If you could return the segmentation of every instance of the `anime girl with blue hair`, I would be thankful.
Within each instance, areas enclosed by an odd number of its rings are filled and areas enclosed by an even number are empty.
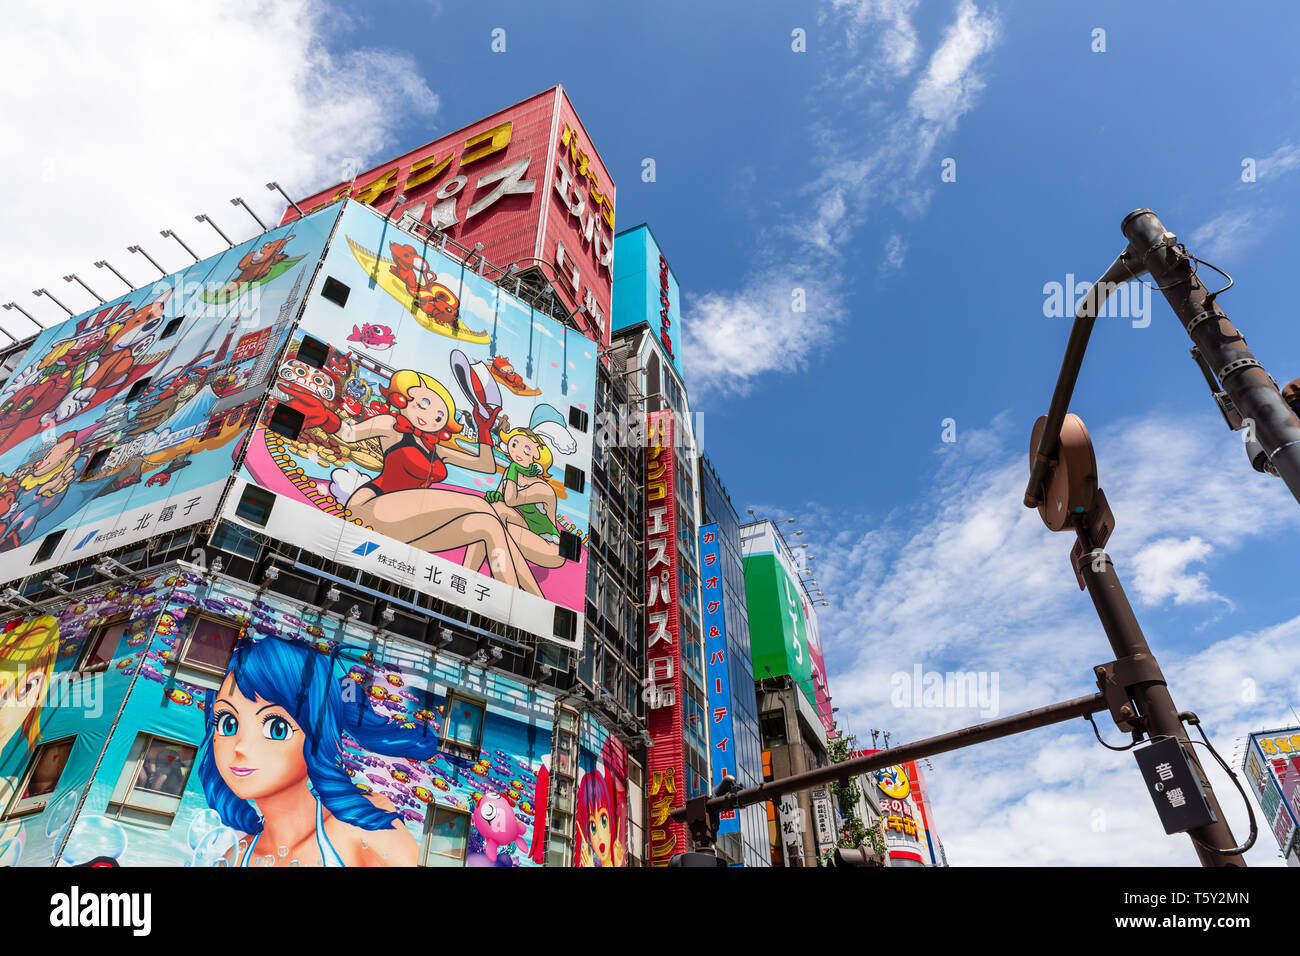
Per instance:
[[[345,701],[342,685],[353,683],[334,674],[333,659],[304,644],[279,638],[240,640],[219,690],[208,692],[204,753],[198,771],[208,804],[226,825],[248,835],[226,858],[231,865],[411,866],[417,864],[418,846],[390,801],[379,795],[365,794],[353,784],[342,762],[344,732],[363,748],[378,754],[425,760],[437,752],[438,738],[425,723],[419,730],[404,730],[374,712],[362,695]]]

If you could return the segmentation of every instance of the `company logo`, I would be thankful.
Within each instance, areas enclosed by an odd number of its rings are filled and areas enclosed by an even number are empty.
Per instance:
[[[910,793],[910,783],[906,773],[901,766],[896,765],[876,772],[877,784],[880,790],[890,798],[901,800],[907,798]]]
[[[73,549],[74,551],[80,549],[90,542],[98,533],[98,529],[96,528],[86,535]]]
[[[379,548],[379,544],[371,542],[364,542],[352,551],[353,553],[364,557],[368,555]]]

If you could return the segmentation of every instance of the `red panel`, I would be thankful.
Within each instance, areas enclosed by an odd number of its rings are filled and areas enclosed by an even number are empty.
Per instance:
[[[430,224],[449,199],[455,221],[444,228],[445,234],[467,248],[481,241],[483,258],[501,268],[518,261],[522,269],[538,264],[529,258],[540,256],[562,302],[572,311],[586,305],[586,313],[577,319],[589,336],[607,344],[612,291],[612,264],[614,184],[562,89],[555,87],[362,173],[298,202],[305,213],[349,195],[398,220],[409,209]],[[506,192],[492,198],[507,181],[529,191]],[[281,222],[299,218],[291,206]],[[470,208],[486,200],[487,205],[470,216]],[[504,170],[514,168],[514,177],[500,177]],[[568,145],[560,145],[568,128]],[[515,167],[527,159],[526,171]]]
[[[650,865],[666,865],[673,854],[688,851],[685,825],[663,818],[668,810],[683,807],[687,785],[684,772],[681,633],[677,601],[678,568],[673,445],[673,419],[671,410],[648,414],[650,442],[647,450],[646,523],[647,686],[655,685],[648,703],[648,731],[654,743],[649,749]]]

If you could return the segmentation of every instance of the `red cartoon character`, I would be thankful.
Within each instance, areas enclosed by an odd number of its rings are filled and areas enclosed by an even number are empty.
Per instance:
[[[458,315],[459,311],[457,297],[445,286],[436,282],[437,277],[425,259],[411,245],[390,243],[392,258],[390,272],[404,284],[407,293],[412,297],[415,306],[436,322],[453,330],[459,327]]]

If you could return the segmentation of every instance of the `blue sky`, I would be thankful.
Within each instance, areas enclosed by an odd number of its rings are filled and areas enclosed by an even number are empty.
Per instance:
[[[361,12],[297,0],[257,10],[229,3],[183,13],[142,1],[121,21],[58,22],[31,9],[0,42],[0,99],[17,132],[0,151],[0,170],[52,188],[23,190],[1,215],[0,295],[49,320],[57,313],[26,292],[43,283],[76,309],[91,303],[59,278],[72,268],[107,294],[112,283],[89,263],[105,255],[139,282],[148,270],[118,248],[141,240],[171,269],[185,261],[156,231],[172,225],[205,254],[220,247],[190,216],[204,210],[242,238],[228,196],[242,192],[267,216],[277,210],[261,184],[274,177],[302,195],[335,181],[348,157],[378,162],[561,81],[618,185],[618,228],[649,222],[682,284],[688,382],[709,451],[739,507],[798,519],[830,606],[820,609],[832,692],[850,731],[891,728],[896,742],[982,720],[976,709],[893,707],[890,676],[922,669],[997,673],[1001,714],[1088,692],[1091,666],[1108,658],[1108,646],[1068,567],[1070,544],[1021,506],[1031,424],[1047,407],[1070,321],[1044,315],[1045,283],[1093,280],[1125,245],[1118,224],[1133,207],[1151,206],[1195,253],[1232,273],[1238,285],[1220,301],[1279,383],[1300,375],[1300,331],[1286,286],[1300,180],[1300,76],[1292,67],[1299,12],[1278,4],[1092,3],[1085,7],[977,0],[708,4],[665,1],[655,5],[370,3]],[[1227,759],[1244,731],[1300,723],[1300,598],[1293,555],[1300,512],[1276,480],[1256,475],[1214,408],[1172,312],[1157,299],[1143,328],[1124,317],[1100,320],[1072,407],[1089,423],[1118,527],[1109,547],[1181,707],[1198,711]],[[1192,863],[1188,842],[1162,835],[1127,755],[1101,751],[1086,727],[1029,736],[934,760],[931,788],[941,835],[954,863]],[[1214,779],[1239,839],[1246,833],[1239,797],[1220,773]],[[204,61],[176,35],[203,35],[223,56]],[[1262,832],[1250,863],[1276,863],[1272,836]],[[506,52],[491,52],[492,29],[506,30]],[[644,158],[655,159],[656,182],[640,180]],[[956,421],[956,443],[940,440],[945,418]],[[791,312],[793,290],[804,289],[807,311]],[[955,160],[956,182],[941,182],[943,160]],[[806,52],[792,51],[792,30],[806,31]],[[1242,182],[1244,159],[1255,159],[1255,182]],[[211,116],[227,118],[228,132],[212,135]],[[1105,52],[1093,52],[1095,29],[1105,30]]]

